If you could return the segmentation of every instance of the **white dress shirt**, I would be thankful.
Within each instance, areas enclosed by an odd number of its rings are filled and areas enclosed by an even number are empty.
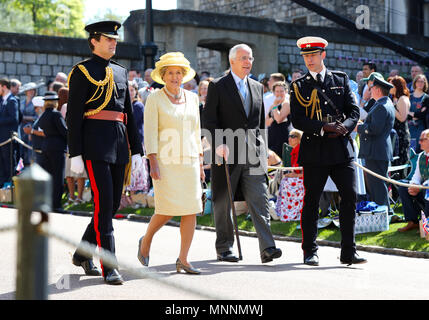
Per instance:
[[[232,71],[230,71],[236,84],[239,91],[240,91],[240,81],[243,80],[244,80],[244,84],[247,88],[247,82],[248,80],[246,75],[244,78],[245,79],[242,79],[238,76]]]
[[[323,68],[321,72],[319,72],[321,75],[321,80],[323,84],[326,74],[327,70],[325,66],[323,66]],[[315,72],[309,71],[313,78],[317,81],[317,74],[319,73]]]
[[[5,97],[4,95],[3,100],[2,104],[5,105],[7,104],[7,100],[8,98],[11,94],[11,92],[9,92]]]

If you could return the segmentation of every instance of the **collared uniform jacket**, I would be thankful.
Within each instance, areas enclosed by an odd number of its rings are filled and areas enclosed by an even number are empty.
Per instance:
[[[359,119],[360,113],[359,108],[356,104],[354,97],[349,85],[349,78],[344,72],[327,70],[321,89],[325,94],[329,98],[344,117],[343,124],[348,129],[348,135],[334,138],[329,138],[329,134],[325,133],[322,134],[322,129],[326,122],[317,119],[315,114],[313,118],[310,118],[311,110],[310,106],[307,111],[298,101],[295,90],[292,82],[290,96],[291,118],[293,126],[297,129],[303,131],[298,161],[299,165],[333,165],[348,162],[354,158],[355,152],[348,136],[354,129]],[[297,86],[300,95],[306,100],[310,100],[311,95],[316,86],[316,82],[309,72],[305,75],[294,82]],[[321,94],[317,94],[320,100],[320,106],[322,113],[322,117],[326,117],[328,114],[333,116],[338,114],[324,98]]]
[[[79,68],[75,67],[72,72],[69,83],[70,88],[66,119],[68,131],[68,143],[70,158],[81,155],[84,160],[103,161],[114,164],[125,164],[129,162],[128,142],[132,154],[143,154],[142,146],[139,140],[129,93],[127,70],[122,66],[111,60],[107,61],[94,54],[93,57],[80,63],[87,69],[90,76],[97,81],[105,80],[107,66],[112,68],[114,79],[114,87],[112,96],[104,110],[123,112],[126,116],[126,124],[118,121],[112,121],[89,119],[84,119],[84,113],[91,109],[97,109],[106,99],[107,86],[99,88],[91,82],[87,78]]]

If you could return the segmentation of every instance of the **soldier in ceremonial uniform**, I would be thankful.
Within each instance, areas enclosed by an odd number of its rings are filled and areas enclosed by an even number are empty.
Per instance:
[[[317,37],[305,37],[298,40],[297,44],[300,49],[305,63],[309,71],[302,77],[292,83],[290,96],[291,118],[294,127],[304,132],[302,137],[298,161],[303,167],[305,192],[301,223],[303,237],[302,246],[304,257],[304,263],[308,265],[319,265],[319,259],[317,253],[318,246],[316,242],[319,205],[319,200],[329,175],[337,186],[341,199],[340,210],[341,250],[340,263],[349,264],[363,263],[367,261],[356,254],[355,235],[354,231],[356,200],[356,182],[353,162],[354,152],[350,134],[354,129],[359,119],[359,108],[356,104],[349,86],[349,78],[344,72],[328,70],[324,64],[328,42],[324,39]]]
[[[128,77],[126,68],[109,59],[115,55],[118,36],[117,30],[121,27],[120,23],[113,21],[103,21],[86,26],[85,30],[89,33],[89,45],[93,54],[90,59],[80,62],[74,67],[69,75],[69,85],[70,91],[66,119],[68,130],[68,143],[71,162],[71,170],[77,173],[81,173],[86,169],[91,185],[94,201],[94,215],[83,236],[82,240],[98,246],[114,254],[115,248],[112,219],[119,206],[124,182],[127,176],[130,158],[132,168],[138,167],[142,160],[143,150],[138,138],[138,132],[135,124],[128,87]],[[82,267],[87,275],[100,275],[100,271],[94,265],[91,258],[81,255],[78,248],[73,257],[73,264]],[[102,274],[107,284],[122,284],[123,280],[116,267],[107,266],[101,261]]]

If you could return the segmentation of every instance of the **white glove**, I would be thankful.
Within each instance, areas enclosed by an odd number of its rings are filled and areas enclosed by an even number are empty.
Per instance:
[[[71,162],[71,171],[75,172],[76,174],[80,174],[84,172],[84,163],[81,155],[78,156],[70,158]]]
[[[142,165],[142,158],[140,154],[135,154],[133,155],[132,156],[132,171],[133,171],[137,168],[141,167]]]

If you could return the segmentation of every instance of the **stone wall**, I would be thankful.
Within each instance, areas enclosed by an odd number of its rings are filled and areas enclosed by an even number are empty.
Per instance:
[[[246,16],[275,19],[277,21],[291,23],[304,20],[306,25],[314,26],[333,27],[338,27],[335,23],[295,3],[289,0],[206,0],[199,2],[199,10],[204,11],[220,13],[225,13]],[[371,30],[378,32],[386,32],[385,0],[314,0],[314,2],[336,13],[353,21],[360,15],[356,13],[356,8],[360,5],[365,5],[369,7],[370,15]]]
[[[361,71],[364,62],[373,61],[377,66],[377,70],[387,76],[394,69],[399,70],[400,74],[405,77],[409,77],[411,66],[418,64],[417,63],[401,56],[386,48],[375,46],[330,42],[327,51],[327,57],[325,61],[325,65],[332,70],[340,70],[347,73],[353,80],[356,76],[357,72]],[[278,70],[286,75],[290,75],[295,70],[306,70],[303,60],[296,45],[296,39],[279,38],[278,57]],[[220,68],[221,57],[219,51],[210,50],[203,48],[197,48],[198,62],[198,70],[202,71],[206,70],[210,71],[213,76],[220,76],[224,70]],[[266,77],[273,71],[266,70]],[[255,59],[254,65],[259,62]]]
[[[401,56],[391,50],[379,46],[351,43],[330,42],[327,51],[327,56],[325,60],[325,65],[329,68],[335,70],[340,70],[346,72],[351,78],[355,78],[357,72],[362,70],[362,66],[364,62],[373,61],[377,66],[377,70],[387,76],[391,70],[395,69],[399,70],[400,74],[405,77],[409,77],[411,66],[418,64],[417,63]],[[278,54],[279,62],[279,69],[283,72],[288,73],[296,69],[306,70],[303,60],[296,45],[296,39],[279,38],[279,50]]]
[[[24,84],[30,82],[36,82],[41,80],[46,83],[50,80],[53,80],[58,72],[63,72],[68,74],[73,66],[80,61],[90,57],[91,53],[86,39],[80,39],[31,35],[8,33],[0,33],[0,77],[16,78]],[[139,47],[137,45],[125,43],[118,43],[117,54],[114,59],[115,60],[128,68],[132,67],[141,67],[141,59]]]

